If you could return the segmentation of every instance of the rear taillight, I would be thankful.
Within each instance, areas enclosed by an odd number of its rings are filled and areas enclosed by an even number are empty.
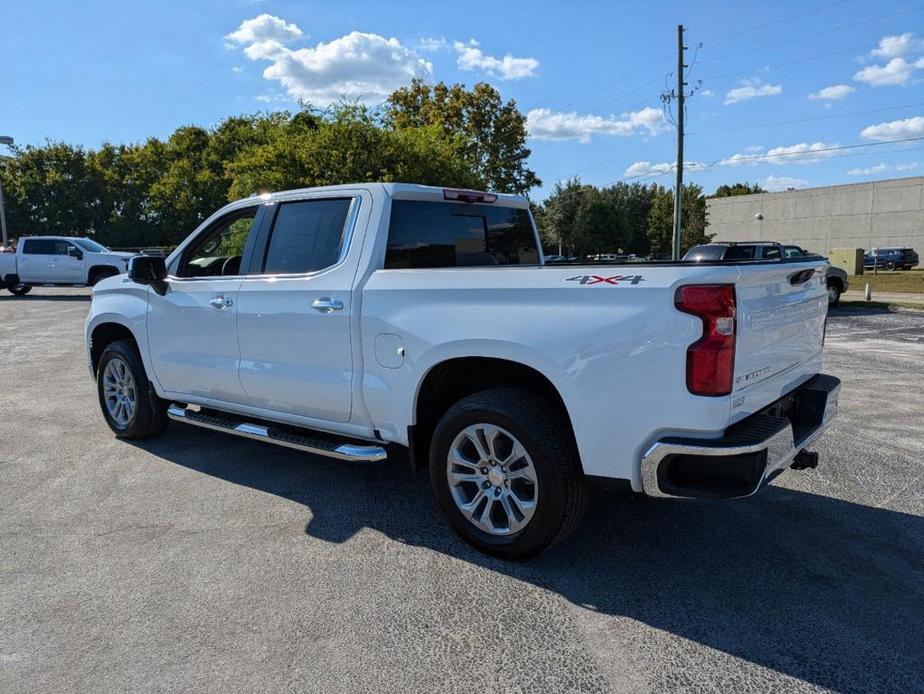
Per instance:
[[[733,385],[736,320],[736,306],[734,285],[686,285],[678,288],[675,295],[675,305],[678,310],[700,317],[703,323],[703,336],[687,348],[687,388],[694,395],[723,396],[731,393]]]

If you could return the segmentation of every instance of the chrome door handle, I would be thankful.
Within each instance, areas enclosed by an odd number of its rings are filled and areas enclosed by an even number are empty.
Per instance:
[[[222,309],[233,306],[233,298],[221,296],[217,296],[209,300],[209,305],[216,309]]]
[[[328,297],[321,297],[312,302],[311,307],[317,311],[324,313],[330,313],[334,311],[338,311],[343,309],[343,303],[338,300],[333,300]]]

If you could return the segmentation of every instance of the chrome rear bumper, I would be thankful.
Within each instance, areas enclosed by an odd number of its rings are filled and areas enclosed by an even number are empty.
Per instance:
[[[770,480],[792,464],[797,455],[819,437],[836,414],[840,380],[830,375],[819,374],[777,402],[731,427],[718,439],[699,439],[684,437],[668,437],[655,442],[644,455],[641,462],[641,476],[644,491],[648,496],[678,498],[738,498],[752,495]]]

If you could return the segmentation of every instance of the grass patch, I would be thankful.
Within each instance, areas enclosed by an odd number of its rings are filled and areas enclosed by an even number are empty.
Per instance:
[[[837,307],[849,310],[868,311],[878,311],[885,312],[894,311],[899,309],[908,310],[924,311],[924,304],[901,302],[890,302],[855,300],[849,300],[842,298]]]
[[[866,283],[869,283],[873,292],[879,291],[886,292],[924,293],[924,269],[916,269],[908,271],[890,271],[879,270],[878,275],[873,275],[871,270],[862,275],[850,276],[848,280],[851,290],[863,291]]]

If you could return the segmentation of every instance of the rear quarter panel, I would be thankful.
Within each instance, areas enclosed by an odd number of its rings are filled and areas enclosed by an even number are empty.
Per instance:
[[[686,347],[701,335],[701,321],[673,308],[674,289],[682,283],[734,283],[739,275],[736,267],[663,267],[622,265],[611,267],[519,267],[409,270],[377,270],[364,286],[362,304],[363,397],[371,420],[387,439],[407,444],[406,427],[413,423],[417,389],[428,371],[440,362],[457,357],[483,356],[512,360],[539,370],[554,384],[568,409],[586,474],[630,479],[639,490],[638,460],[653,440],[666,433],[720,434],[729,422],[729,398],[706,398],[689,395],[685,381]],[[404,359],[380,362],[376,355],[376,338],[385,339],[390,348],[404,347]],[[610,279],[580,281],[584,276]]]

